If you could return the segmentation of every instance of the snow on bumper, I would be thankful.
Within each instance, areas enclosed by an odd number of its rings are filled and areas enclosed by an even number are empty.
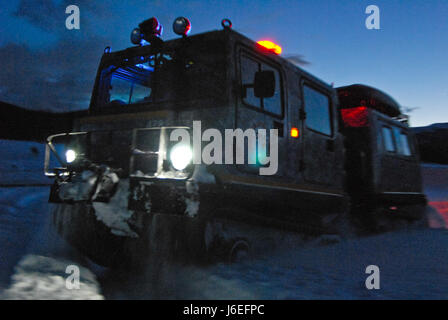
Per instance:
[[[108,169],[99,174],[89,171],[85,171],[68,181],[57,181],[54,185],[50,202],[69,203],[90,203],[93,208],[92,212],[97,220],[109,228],[113,235],[121,237],[139,238],[139,231],[140,222],[136,227],[135,222],[143,215],[159,213],[166,214],[171,214],[188,217],[194,217],[198,214],[200,205],[199,198],[199,184],[193,180],[155,179],[141,179],[137,178],[119,179],[117,175]]]
[[[137,180],[131,180],[130,186],[129,209],[137,211],[142,211],[150,213],[161,213],[168,214],[183,215],[191,217],[195,217],[198,213],[200,204],[199,199],[199,187],[196,182],[190,181],[157,179],[153,181]]]
[[[127,203],[129,188],[129,182],[126,180],[121,180],[115,193],[108,203],[102,202],[93,202],[93,206],[95,214],[98,220],[102,222],[111,229],[111,233],[118,236],[125,236],[135,238],[139,235],[130,228],[129,221],[134,213],[127,209]]]

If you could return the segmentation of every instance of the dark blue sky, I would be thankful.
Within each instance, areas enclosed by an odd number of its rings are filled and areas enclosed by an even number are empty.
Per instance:
[[[355,83],[362,83],[380,88],[388,93],[404,106],[419,108],[411,113],[411,124],[415,126],[448,121],[448,0],[376,0],[230,1],[154,1],[132,0],[127,1],[52,0],[10,0],[3,3],[0,9],[1,32],[0,39],[0,59],[2,66],[0,77],[0,100],[31,108],[65,111],[70,109],[87,107],[98,63],[105,46],[110,45],[114,51],[131,46],[129,39],[130,31],[143,20],[152,16],[157,16],[164,26],[164,40],[175,37],[170,27],[177,16],[186,16],[192,21],[192,34],[220,28],[220,20],[225,17],[232,19],[234,29],[255,40],[270,38],[283,46],[283,55],[303,55],[311,64],[304,68],[325,81],[340,86]],[[81,12],[81,29],[69,31],[65,27],[65,7],[70,4],[78,5]],[[381,30],[367,30],[365,26],[365,8],[373,3],[381,9]]]

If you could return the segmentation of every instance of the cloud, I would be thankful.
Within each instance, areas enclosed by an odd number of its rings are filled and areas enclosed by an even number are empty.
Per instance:
[[[84,0],[63,0],[57,3],[53,0],[21,0],[19,4],[18,8],[14,14],[17,17],[22,18],[45,31],[55,33],[65,31],[65,20],[68,16],[65,12],[66,7],[73,4],[78,6],[83,17],[83,24],[91,25],[93,16],[104,16],[110,13],[110,12],[106,4],[99,4],[98,1]]]
[[[94,82],[97,66],[104,48],[107,41],[98,37],[92,36],[91,38],[82,40],[78,39],[63,39],[50,48],[40,49],[31,49],[25,45],[9,44],[0,48],[0,60],[3,66],[0,75],[1,100],[24,107],[37,110],[66,111],[77,109],[87,108]]]
[[[61,0],[57,1],[47,0],[21,0],[13,15],[29,22],[43,31],[41,37],[43,46],[39,48],[30,47],[22,44],[10,43],[0,47],[0,61],[2,61],[2,71],[0,75],[0,100],[30,109],[53,111],[66,111],[80,109],[84,109],[88,107],[97,69],[104,47],[110,44],[110,40],[106,40],[103,35],[97,35],[93,32],[95,23],[109,13],[108,4],[99,4],[95,1],[85,0]],[[75,31],[68,31],[65,27],[65,20],[67,16],[64,9],[71,4],[79,6],[81,14],[81,30]],[[51,45],[46,41],[45,32],[55,34],[57,41]]]
[[[63,22],[65,17],[62,13],[66,10],[58,12],[58,7],[53,1],[49,0],[40,0],[36,1],[32,0],[21,0],[18,7],[17,11],[15,12],[15,16],[23,18],[33,24],[41,28],[46,31],[53,31],[57,29],[56,26],[57,24],[61,25],[61,21]]]

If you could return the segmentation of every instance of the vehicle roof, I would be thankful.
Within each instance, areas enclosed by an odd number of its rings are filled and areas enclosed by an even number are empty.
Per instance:
[[[341,104],[341,108],[351,108],[360,106],[362,104],[373,109],[374,109],[391,117],[396,117],[401,115],[400,105],[390,96],[381,90],[366,85],[358,84],[352,84],[354,85],[345,86],[336,88],[339,96],[339,100]]]
[[[188,40],[192,42],[199,41],[208,41],[214,39],[225,39],[225,37],[241,43],[249,47],[252,47],[259,52],[263,52],[264,48],[257,44],[257,42],[232,29],[224,29],[220,30],[216,30],[200,33],[187,37]],[[103,54],[102,63],[108,63],[119,59],[123,59],[127,56],[148,55],[152,53],[155,49],[150,45],[145,46],[135,46],[127,48],[123,50]],[[333,90],[333,87],[329,84],[318,78],[280,55],[277,55],[265,49],[264,53],[272,59],[281,65],[297,71],[316,82],[320,85],[327,88],[327,90]],[[185,39],[183,38],[175,38],[163,42],[164,46],[175,47],[182,44]]]

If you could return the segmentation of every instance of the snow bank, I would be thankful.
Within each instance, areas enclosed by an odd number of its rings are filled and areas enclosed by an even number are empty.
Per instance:
[[[79,289],[74,288],[70,289],[66,287],[66,280],[69,275],[66,271],[67,266],[74,265],[74,262],[59,258],[57,259],[45,256],[35,255],[26,255],[15,268],[15,272],[12,277],[11,286],[1,294],[1,299],[8,299],[21,300],[25,299],[40,300],[54,299],[61,300],[100,300],[104,298],[99,292],[99,286],[94,277],[91,271],[83,267],[78,266],[80,271],[80,278]]]
[[[422,169],[422,175],[425,195],[426,193],[428,200],[428,204],[431,208],[430,212],[430,225],[434,227],[443,227],[448,228],[448,165],[424,163],[421,167]]]
[[[44,167],[45,145],[40,143],[23,141],[4,140],[0,140],[0,185],[8,185],[51,184],[52,180],[44,175]]]
[[[82,266],[85,261],[69,246],[59,237],[51,226],[50,207],[48,203],[49,187],[11,187],[7,188],[0,188],[0,299],[101,299],[100,288],[93,273],[88,269]],[[67,265],[77,265],[80,269],[81,282],[79,290],[68,290],[64,284],[69,275],[65,273]]]
[[[49,210],[49,206],[47,202],[49,191],[49,187],[16,187],[12,188],[0,188],[0,287],[8,281],[14,266],[25,253],[31,241],[35,239],[40,230],[47,220],[47,214]]]
[[[424,163],[421,167],[422,171],[422,175],[424,188],[424,192],[431,201],[448,201],[448,165],[432,164],[428,163]]]

